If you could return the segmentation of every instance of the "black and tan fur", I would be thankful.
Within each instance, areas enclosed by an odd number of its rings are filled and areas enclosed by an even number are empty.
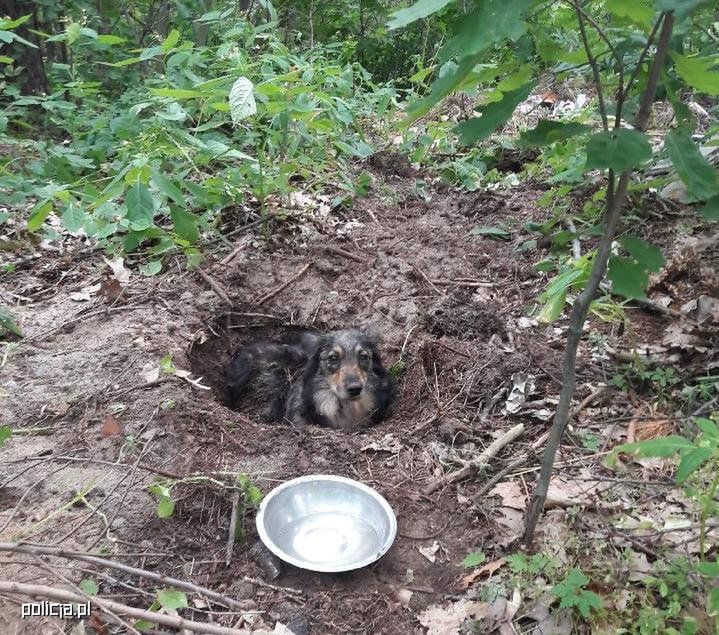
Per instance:
[[[227,394],[231,405],[237,405],[242,398],[252,392],[256,399],[268,404],[263,413],[270,420],[284,419],[294,425],[317,424],[350,431],[380,422],[385,418],[393,395],[393,383],[382,363],[377,347],[376,340],[361,330],[349,329],[320,335],[307,333],[297,345],[258,343],[243,347],[232,359],[227,369]]]

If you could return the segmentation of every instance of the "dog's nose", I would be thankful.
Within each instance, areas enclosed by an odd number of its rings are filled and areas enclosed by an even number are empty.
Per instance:
[[[346,384],[346,389],[350,397],[355,397],[359,396],[362,391],[363,387],[360,382],[354,382]]]

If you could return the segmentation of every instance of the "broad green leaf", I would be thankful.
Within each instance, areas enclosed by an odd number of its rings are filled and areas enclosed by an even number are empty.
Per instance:
[[[126,41],[126,38],[119,36],[111,34],[99,34],[97,38],[98,42],[110,46],[122,43]]]
[[[73,233],[76,233],[83,229],[88,220],[88,216],[86,212],[80,208],[77,204],[70,204],[63,212],[61,216],[61,220],[64,227],[69,231]]]
[[[246,502],[252,506],[256,506],[260,504],[263,498],[262,492],[256,485],[250,484],[245,487],[244,494]]]
[[[719,615],[719,587],[715,586],[708,591],[707,595],[706,606],[707,614],[710,616],[715,616]]]
[[[0,19],[0,29],[4,30],[8,30],[13,29],[23,24],[27,21],[32,17],[32,13],[30,13],[13,20],[11,19]]]
[[[99,587],[95,581],[91,579],[83,579],[78,586],[87,594],[93,596],[97,595],[99,591]]]
[[[157,510],[157,514],[159,518],[167,518],[171,517],[174,511],[174,507],[175,503],[169,498],[161,498],[158,503]]]
[[[468,554],[463,560],[461,565],[465,568],[471,568],[476,567],[480,565],[486,561],[486,556],[482,551],[478,551]]]
[[[550,296],[541,310],[536,319],[543,324],[549,324],[558,318],[561,314],[564,308],[566,301],[567,292],[564,290]]]
[[[671,54],[675,64],[677,72],[685,82],[702,93],[714,96],[719,95],[719,71],[714,70],[719,64],[719,55],[715,55],[706,57],[693,57],[685,56],[672,52]]]
[[[12,64],[14,63],[14,59],[10,57],[2,55],[0,55],[0,63],[7,64]]]
[[[468,15],[461,17],[458,29],[455,36],[440,50],[439,57],[442,62],[453,57],[477,55],[494,45],[507,39],[516,40],[523,35],[526,29],[522,16],[533,3],[533,0],[482,0],[477,9]]]
[[[428,96],[410,105],[407,110],[408,117],[402,124],[407,125],[419,117],[425,114],[436,104],[456,89],[473,69],[479,61],[479,55],[465,56],[450,70],[443,75],[440,75],[433,83],[430,92]]]
[[[141,231],[149,228],[153,226],[154,211],[153,198],[148,188],[138,180],[129,189],[125,197],[125,206],[127,210],[127,218],[130,222],[130,227],[136,231]]]
[[[719,441],[719,428],[712,420],[704,418],[698,418],[694,421],[698,427],[707,438],[712,440]]]
[[[161,271],[162,267],[162,260],[154,260],[138,267],[141,273],[146,276],[153,276],[157,274]]]
[[[618,240],[624,248],[637,262],[645,267],[648,271],[655,272],[659,272],[663,266],[665,261],[660,250],[656,247],[634,236],[624,236]]]
[[[180,32],[176,29],[172,29],[165,40],[163,42],[161,47],[164,52],[168,52],[176,45],[180,38]]]
[[[715,450],[710,447],[698,447],[682,452],[676,475],[676,482],[681,485],[687,478],[704,464],[713,455]]]
[[[151,88],[150,91],[155,95],[177,99],[186,99],[199,98],[204,95],[199,91],[188,89],[157,88]]]
[[[469,234],[474,235],[483,235],[491,237],[505,240],[509,240],[511,236],[509,232],[504,229],[498,227],[481,226],[473,228],[469,231]]]
[[[524,131],[520,134],[520,144],[527,146],[538,146],[547,145],[559,141],[563,141],[575,136],[583,134],[589,131],[590,127],[581,123],[571,122],[565,122],[546,120],[540,120],[535,128],[530,130]]]
[[[27,223],[27,227],[28,231],[33,232],[37,231],[52,211],[53,207],[52,201],[46,201],[34,208],[29,217]]]
[[[649,0],[607,0],[607,8],[609,12],[616,16],[628,19],[640,25],[646,26],[651,24],[654,14],[654,10]]]
[[[245,77],[241,77],[236,80],[231,89],[229,95],[229,101],[231,116],[234,124],[236,125],[242,120],[252,115],[256,114],[257,110],[253,90],[253,85],[251,81]]]
[[[613,450],[617,453],[633,453],[645,457],[653,457],[666,458],[674,455],[683,450],[689,450],[695,448],[694,444],[684,437],[675,435],[627,444],[622,445]]]
[[[142,61],[140,57],[134,57],[132,58],[128,58],[124,60],[117,62],[112,63],[104,62],[98,62],[101,64],[110,66],[115,67],[122,67],[131,65]]]
[[[698,563],[696,567],[698,572],[704,575],[714,577],[719,577],[719,561],[715,562],[702,562]]]
[[[12,437],[12,428],[8,425],[0,425],[0,447],[2,447],[7,440]]]
[[[175,229],[175,233],[181,238],[191,243],[197,242],[199,235],[197,225],[198,221],[198,217],[194,214],[178,207],[172,206],[170,210],[171,218]]]
[[[573,267],[562,272],[554,278],[540,296],[542,300],[548,299],[560,292],[566,291],[582,277],[587,273],[583,267]]]
[[[704,5],[707,5],[715,0],[655,0],[655,7],[657,11],[667,12],[671,11],[675,13],[677,17],[682,18],[689,15],[697,9]]]
[[[403,27],[419,19],[424,18],[442,9],[455,0],[419,0],[408,8],[401,9],[391,14],[389,22],[387,24],[387,28],[391,30]]]
[[[644,266],[631,259],[617,256],[612,256],[609,261],[607,276],[612,283],[612,292],[630,298],[634,298],[641,299],[646,297],[646,290],[648,282],[648,275]]]
[[[698,199],[706,201],[719,194],[719,180],[716,170],[701,153],[688,132],[679,129],[668,132],[665,138],[665,147],[674,166],[679,176],[686,186],[689,192]]]
[[[152,182],[158,190],[180,205],[186,205],[186,201],[183,193],[172,181],[156,170],[152,170]]]
[[[713,197],[707,201],[703,207],[699,209],[699,214],[707,220],[712,221],[719,221],[719,195]]]
[[[586,169],[612,169],[619,172],[640,166],[652,157],[652,148],[646,136],[642,132],[622,128],[606,132],[597,133],[588,138],[586,150],[587,156]]]
[[[501,100],[480,107],[481,117],[470,119],[460,124],[456,129],[459,134],[461,142],[466,145],[483,140],[509,119],[512,115],[518,104],[525,100],[531,91],[534,83],[530,82],[517,90],[505,93]]]
[[[159,602],[164,609],[176,610],[180,608],[186,608],[188,605],[186,595],[180,591],[173,589],[165,589],[158,591],[157,597]]]

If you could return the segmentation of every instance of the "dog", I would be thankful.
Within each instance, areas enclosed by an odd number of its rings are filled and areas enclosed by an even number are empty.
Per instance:
[[[226,370],[226,394],[230,405],[235,406],[249,396],[264,404],[262,415],[272,421],[284,420],[295,426],[312,424],[350,431],[378,423],[386,418],[394,393],[394,382],[382,363],[375,338],[360,329],[347,329],[324,334],[306,333],[295,344],[254,343],[242,348],[233,356]]]

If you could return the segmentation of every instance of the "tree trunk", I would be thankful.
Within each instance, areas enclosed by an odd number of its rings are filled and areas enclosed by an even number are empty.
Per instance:
[[[25,70],[20,76],[20,90],[25,94],[41,95],[49,93],[49,88],[43,56],[43,44],[36,35],[30,32],[29,23],[33,22],[36,29],[38,27],[37,20],[36,7],[33,2],[13,0],[0,0],[0,16],[7,16],[13,20],[29,14],[33,16],[30,20],[12,31],[19,36],[35,44],[37,49],[16,41],[3,47],[3,53],[9,49],[9,56],[13,58],[17,66],[22,66]]]

